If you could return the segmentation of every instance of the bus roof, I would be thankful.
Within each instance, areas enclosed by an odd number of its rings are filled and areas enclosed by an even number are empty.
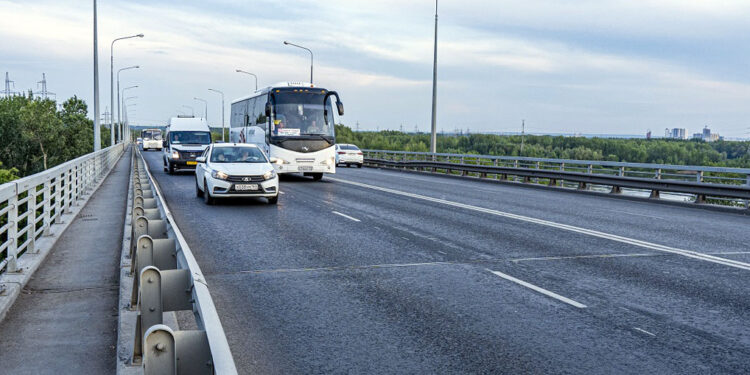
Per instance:
[[[256,90],[254,93],[236,99],[231,102],[232,104],[265,94],[275,89],[286,88],[314,88],[322,90],[326,90],[321,88],[316,87],[308,82],[290,81],[288,82],[279,82],[273,85]]]

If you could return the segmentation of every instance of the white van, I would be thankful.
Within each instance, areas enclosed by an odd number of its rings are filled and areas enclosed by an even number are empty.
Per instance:
[[[166,133],[164,138],[163,153],[164,170],[170,174],[174,173],[175,169],[194,169],[197,164],[195,159],[200,156],[211,143],[211,136],[210,129],[205,119],[191,116],[178,116],[170,119],[169,124],[166,129]]]

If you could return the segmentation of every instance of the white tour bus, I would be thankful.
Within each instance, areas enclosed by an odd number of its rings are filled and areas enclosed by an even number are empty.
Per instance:
[[[295,82],[287,82],[258,90],[253,94],[233,101],[231,105],[230,134],[230,142],[255,144],[265,151],[269,157],[273,158],[277,173],[302,173],[316,180],[321,179],[324,173],[335,173],[335,138],[333,104],[333,96],[338,115],[343,115],[344,109],[337,93],[305,83]]]
[[[159,129],[145,129],[141,131],[142,144],[142,148],[145,152],[150,149],[155,150],[162,150],[162,131]]]

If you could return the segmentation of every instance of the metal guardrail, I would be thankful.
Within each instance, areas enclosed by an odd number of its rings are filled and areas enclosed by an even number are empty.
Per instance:
[[[142,365],[144,374],[237,374],[235,364],[222,326],[213,302],[205,279],[188,245],[177,227],[162,195],[157,182],[152,177],[141,155],[139,151],[133,160],[133,200],[130,254],[133,285],[130,307],[138,311],[136,321],[132,360],[132,365]],[[192,310],[199,330],[173,330],[163,323],[163,312]]]
[[[424,170],[452,174],[457,172],[462,175],[475,174],[485,178],[489,177],[506,181],[509,176],[521,177],[523,182],[529,183],[533,180],[555,186],[562,186],[564,181],[578,184],[578,189],[586,189],[591,185],[600,185],[611,186],[611,193],[621,193],[623,188],[627,188],[651,191],[651,197],[658,198],[660,192],[683,193],[695,196],[696,202],[702,203],[709,197],[723,199],[750,199],[750,169],[615,162],[476,155],[454,154],[437,154],[414,152],[371,150],[363,150],[365,154],[365,165]]]
[[[69,212],[71,207],[99,182],[116,163],[127,145],[121,143],[102,150],[85,155],[36,174],[19,179],[0,185],[0,273],[5,272],[14,273],[19,271],[17,261],[25,253],[35,253],[35,242],[42,236],[48,234],[52,225],[59,222],[63,213]]]

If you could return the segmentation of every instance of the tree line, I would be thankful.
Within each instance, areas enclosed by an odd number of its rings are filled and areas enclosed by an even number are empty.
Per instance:
[[[31,93],[27,95],[0,97],[0,183],[37,173],[93,151],[93,121],[87,118],[87,104],[75,96],[65,101],[58,107],[57,102],[51,99],[36,98]],[[110,130],[102,126],[101,134],[102,148],[110,146]]]
[[[437,135],[437,153],[450,153],[568,159],[687,165],[717,166],[750,168],[750,142],[719,141],[715,142],[706,142],[699,140],[651,139],[587,138],[583,137],[512,135],[472,134],[468,135]],[[363,149],[397,150],[402,151],[429,152],[430,134],[403,133],[398,131],[354,132],[346,125],[336,125],[336,139],[338,143],[352,143]]]

